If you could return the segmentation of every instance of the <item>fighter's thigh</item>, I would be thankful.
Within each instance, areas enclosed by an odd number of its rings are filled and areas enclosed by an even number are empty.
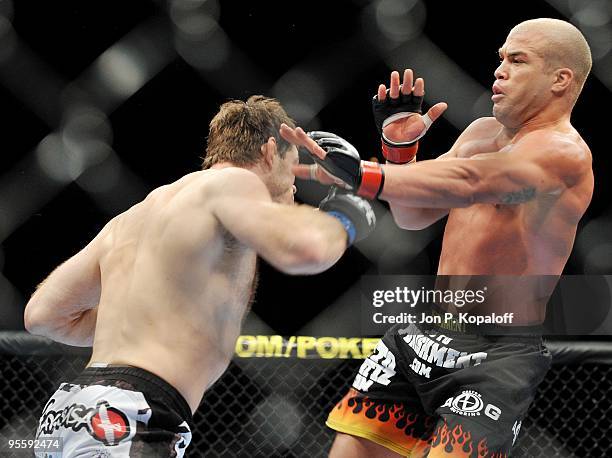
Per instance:
[[[329,454],[329,458],[395,458],[403,456],[383,446],[366,439],[342,433],[337,433],[333,443]]]
[[[432,436],[428,453],[424,455],[429,458],[472,457],[508,457],[512,447],[513,439],[512,430],[505,431],[501,428],[495,428],[487,427],[473,419],[456,415],[444,415],[439,420]]]
[[[334,445],[334,455],[343,452],[344,456],[351,456],[343,450],[350,448],[362,449],[372,443],[375,451],[381,446],[401,456],[405,456],[425,447],[436,423],[435,419],[425,414],[420,399],[408,377],[409,368],[406,363],[396,338],[393,334],[387,334],[378,344],[372,355],[368,356],[359,369],[352,387],[330,412],[326,424],[337,432],[359,439],[352,440],[348,438],[339,439],[338,445]]]
[[[419,456],[428,448],[430,438],[436,424],[436,418],[426,414],[418,402],[407,393],[404,401],[381,399],[372,399],[352,389],[347,394],[331,411],[326,424],[337,432],[348,436],[339,436],[333,446],[334,452],[330,456],[368,456],[367,451],[372,452],[384,448],[396,453],[389,455],[372,455],[377,456]],[[356,439],[352,441],[349,436]]]

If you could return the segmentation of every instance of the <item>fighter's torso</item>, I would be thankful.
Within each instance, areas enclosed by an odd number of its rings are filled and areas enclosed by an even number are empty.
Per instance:
[[[443,275],[499,275],[560,274],[571,250],[575,234],[576,225],[563,220],[554,210],[555,202],[538,200],[518,205],[504,205],[476,204],[466,208],[452,209],[449,214],[444,236],[438,274]]]
[[[584,181],[560,194],[540,195],[533,200],[518,205],[490,204],[477,204],[464,208],[455,208],[450,211],[446,225],[438,271],[438,275],[489,275],[493,276],[560,275],[571,252],[578,222],[589,202],[593,184],[592,177],[585,177]],[[487,135],[482,133],[459,144],[456,151],[458,157],[467,157],[499,151],[508,154],[513,154],[513,143],[501,143],[493,119]],[[541,319],[543,311],[525,304],[529,311],[522,314],[526,321]]]
[[[231,358],[244,314],[250,299],[256,267],[256,254],[236,240],[220,226],[208,205],[216,192],[225,192],[214,185],[214,171],[191,174],[172,184],[155,190],[144,201],[113,220],[101,263],[102,287],[92,362],[133,365],[150,371],[165,379],[183,394],[192,408],[196,408],[203,393],[224,371]]]

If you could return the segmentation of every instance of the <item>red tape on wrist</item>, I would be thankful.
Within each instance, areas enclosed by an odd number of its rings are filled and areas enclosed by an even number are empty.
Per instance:
[[[361,173],[362,173],[360,185],[356,194],[369,200],[376,199],[382,190],[384,182],[384,172],[380,164],[374,163],[375,162],[361,161]]]
[[[397,164],[402,164],[410,162],[416,155],[418,150],[418,141],[411,145],[410,146],[400,147],[391,146],[382,141],[382,151],[383,155],[387,161]]]

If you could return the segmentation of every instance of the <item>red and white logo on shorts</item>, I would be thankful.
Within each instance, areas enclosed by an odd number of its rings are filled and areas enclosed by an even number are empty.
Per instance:
[[[97,404],[96,411],[92,416],[90,421],[91,427],[91,435],[97,440],[108,446],[113,446],[117,444],[128,437],[130,432],[129,422],[125,414],[119,410],[110,406],[105,400]]]

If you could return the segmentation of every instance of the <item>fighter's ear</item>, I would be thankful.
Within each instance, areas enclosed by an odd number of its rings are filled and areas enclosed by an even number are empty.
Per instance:
[[[560,95],[568,89],[572,82],[574,78],[573,71],[569,68],[560,68],[555,71],[555,79],[553,83],[552,88],[553,93]]]
[[[261,146],[261,150],[262,154],[263,162],[267,168],[272,168],[277,151],[277,146],[275,137],[269,137],[268,141]]]

